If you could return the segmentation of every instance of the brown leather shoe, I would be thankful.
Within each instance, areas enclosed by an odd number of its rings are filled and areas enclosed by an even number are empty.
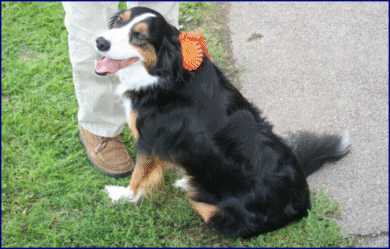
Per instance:
[[[86,149],[87,155],[90,162],[98,169],[107,175],[117,177],[121,177],[129,175],[132,171],[134,167],[133,159],[131,157],[127,149],[123,143],[120,135],[112,138],[98,136],[91,133],[86,130],[79,124],[78,126],[79,130],[79,137],[83,145]]]

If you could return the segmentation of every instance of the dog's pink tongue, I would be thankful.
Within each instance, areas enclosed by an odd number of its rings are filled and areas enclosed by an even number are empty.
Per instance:
[[[107,58],[101,59],[103,60],[98,61],[95,67],[95,71],[100,74],[105,75],[113,74],[119,70],[120,63],[121,61],[116,60],[112,60],[106,57]]]

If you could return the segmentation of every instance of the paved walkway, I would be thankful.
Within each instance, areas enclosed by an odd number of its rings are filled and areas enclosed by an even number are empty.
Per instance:
[[[241,74],[243,94],[261,109],[270,122],[274,124],[274,131],[281,135],[286,135],[288,131],[308,130],[321,132],[330,131],[342,133],[348,129],[352,145],[352,153],[338,163],[330,164],[325,168],[309,177],[309,183],[312,188],[325,190],[332,200],[336,200],[343,211],[337,222],[345,234],[372,235],[357,245],[388,247],[389,193],[388,183],[389,165],[389,96],[388,92],[389,76],[389,12],[388,2],[233,2],[230,11],[229,20],[233,50],[238,65],[244,66],[245,70]]]

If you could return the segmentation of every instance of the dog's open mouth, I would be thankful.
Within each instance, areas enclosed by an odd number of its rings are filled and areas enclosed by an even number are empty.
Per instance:
[[[96,74],[103,76],[105,76],[116,73],[118,70],[129,66],[140,60],[136,57],[124,60],[113,60],[106,57],[101,60],[97,62],[95,66],[95,70]]]

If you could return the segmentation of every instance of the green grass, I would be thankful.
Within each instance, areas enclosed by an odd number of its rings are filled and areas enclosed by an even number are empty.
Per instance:
[[[139,205],[127,203],[113,205],[102,190],[106,184],[126,186],[130,178],[118,179],[106,176],[94,168],[87,160],[85,152],[77,137],[77,102],[75,97],[67,48],[67,33],[63,23],[65,14],[60,2],[2,2],[2,163],[1,167],[2,207],[2,247],[200,247],[216,247],[220,246],[233,247],[276,247],[330,247],[349,246],[352,242],[344,238],[339,228],[332,220],[340,211],[335,203],[331,203],[323,192],[313,195],[313,209],[308,217],[283,229],[247,240],[230,240],[215,234],[207,228],[191,208],[183,193],[171,187],[176,174],[166,174],[167,185],[151,199]],[[187,3],[181,5],[181,22],[183,30],[194,27],[204,33],[212,56],[216,62],[224,60],[223,50],[218,48],[218,35],[207,33],[210,28],[204,26],[208,21],[204,14],[209,13],[213,16],[218,16],[215,3]],[[134,157],[135,149],[129,129],[125,129],[123,139]]]

